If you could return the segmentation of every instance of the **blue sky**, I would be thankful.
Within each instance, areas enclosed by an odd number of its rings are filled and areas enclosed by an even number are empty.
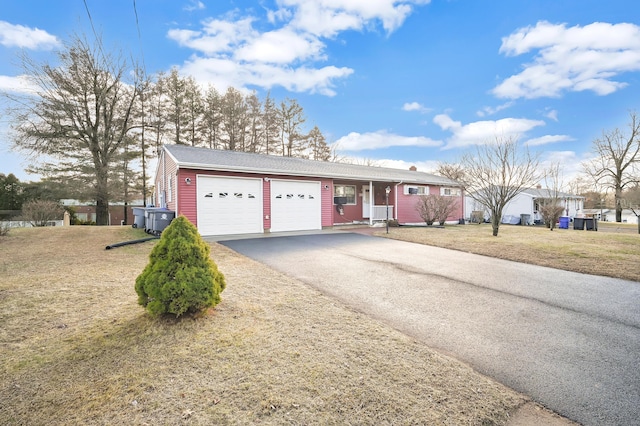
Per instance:
[[[175,67],[203,84],[212,83],[222,92],[228,87],[257,91],[262,98],[268,89],[275,99],[294,98],[304,107],[309,128],[316,124],[344,156],[374,160],[380,165],[403,168],[415,165],[422,171],[432,170],[439,161],[455,161],[463,153],[498,136],[515,136],[546,161],[561,161],[566,181],[580,172],[580,163],[590,156],[591,141],[604,131],[626,126],[629,110],[640,110],[640,6],[636,0],[520,0],[268,0],[262,1],[180,0],[3,0],[0,10],[0,90],[20,90],[18,54],[22,51],[38,59],[53,58],[52,52],[74,33],[93,34],[87,8],[96,31],[102,34],[105,46],[142,59],[149,74]],[[27,157],[10,151],[6,117],[0,116],[0,173],[14,173],[22,180],[38,180],[23,172]]]

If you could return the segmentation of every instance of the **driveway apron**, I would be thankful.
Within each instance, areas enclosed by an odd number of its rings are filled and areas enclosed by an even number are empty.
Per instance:
[[[502,260],[450,250],[350,233],[323,234],[221,241],[226,246],[303,282],[440,350],[468,363],[477,370],[532,398],[562,415],[586,425],[640,425],[640,283],[574,273]]]

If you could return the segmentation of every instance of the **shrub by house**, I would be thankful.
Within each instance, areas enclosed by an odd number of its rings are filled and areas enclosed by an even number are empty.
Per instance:
[[[178,316],[188,313],[195,313],[216,305],[220,302],[220,293],[225,289],[226,283],[224,277],[210,257],[210,247],[202,239],[195,226],[183,216],[178,216],[163,232],[160,240],[152,250],[149,262],[141,274],[136,278],[135,289],[138,295],[138,302],[152,315],[172,314]]]

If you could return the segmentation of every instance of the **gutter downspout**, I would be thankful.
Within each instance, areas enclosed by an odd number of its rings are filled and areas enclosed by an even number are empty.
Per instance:
[[[398,220],[399,217],[398,212],[398,186],[404,183],[401,181],[395,185],[394,202],[395,207],[394,208],[394,212],[395,220]]]

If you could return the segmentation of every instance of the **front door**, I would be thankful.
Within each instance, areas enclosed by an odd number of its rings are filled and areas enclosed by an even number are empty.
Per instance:
[[[363,198],[362,196],[363,201],[362,206],[363,204],[363,209],[362,214],[363,218],[370,218],[370,191],[368,187],[363,187]]]

